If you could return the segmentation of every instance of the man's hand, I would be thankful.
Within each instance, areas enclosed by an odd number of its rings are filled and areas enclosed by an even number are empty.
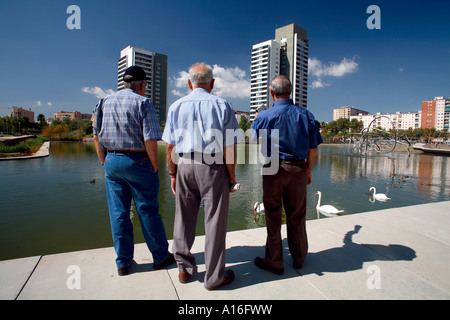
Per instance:
[[[170,176],[171,184],[171,189],[174,195],[176,195],[176,177],[174,176]]]
[[[307,185],[311,184],[312,178],[312,171],[316,158],[317,152],[317,148],[315,149],[309,149],[308,155],[307,158]]]
[[[310,185],[312,181],[312,174],[309,170],[307,173],[307,185]]]
[[[149,140],[144,142],[146,151],[149,158],[154,172],[156,173],[158,169],[157,149],[158,148],[157,144],[157,140]]]
[[[174,161],[176,156],[174,150],[175,152],[175,145],[167,144],[166,147],[166,158],[168,166],[170,178],[171,180],[171,188],[174,195],[176,194],[176,178],[177,166]]]
[[[106,156],[106,152],[105,151],[101,145],[99,141],[99,139],[98,135],[93,135],[96,152],[100,162],[101,162],[102,166],[104,165],[105,160]]]

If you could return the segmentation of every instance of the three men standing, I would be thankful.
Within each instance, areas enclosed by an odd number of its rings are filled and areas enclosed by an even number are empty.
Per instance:
[[[193,92],[172,104],[168,112],[166,126],[162,136],[157,118],[151,102],[145,97],[146,75],[142,69],[134,66],[127,69],[124,76],[125,90],[104,97],[95,108],[93,121],[95,146],[100,161],[105,168],[106,188],[117,264],[119,275],[127,274],[132,263],[134,246],[130,211],[131,199],[135,202],[147,246],[153,255],[155,268],[160,269],[176,261],[178,265],[180,282],[185,283],[198,271],[195,258],[190,251],[194,242],[198,212],[202,201],[205,213],[205,263],[206,271],[204,285],[210,291],[234,281],[233,270],[225,270],[226,237],[229,195],[236,183],[235,174],[235,143],[243,138],[233,111],[227,101],[211,94],[214,84],[212,68],[204,63],[197,63],[190,67],[188,85]],[[274,101],[273,108],[260,112],[252,125],[254,132],[264,129],[270,145],[272,136],[276,132],[278,152],[273,151],[268,157],[276,157],[278,168],[274,174],[263,175],[263,200],[266,213],[267,238],[264,258],[257,257],[254,262],[258,267],[279,274],[284,272],[281,236],[281,221],[282,201],[285,209],[289,247],[295,268],[300,268],[307,254],[308,246],[305,221],[306,211],[306,190],[311,181],[311,174],[318,146],[322,140],[312,112],[294,105],[290,97],[292,86],[287,77],[279,76],[271,82],[270,91]],[[157,140],[162,138],[167,144],[166,154],[172,189],[176,199],[173,247],[174,256],[169,253],[164,226],[158,211],[159,178],[157,172]]]

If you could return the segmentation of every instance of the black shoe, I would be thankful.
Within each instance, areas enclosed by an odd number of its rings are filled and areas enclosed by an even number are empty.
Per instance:
[[[162,262],[158,264],[159,263],[155,263],[154,262],[153,267],[155,270],[159,270],[164,268],[174,263],[175,263],[175,261],[174,257],[172,253],[169,253],[169,255],[167,259]]]
[[[254,260],[255,265],[261,269],[269,271],[278,275],[280,275],[284,274],[284,268],[280,269],[278,269],[271,267],[265,263],[264,258],[258,257],[257,256]]]
[[[302,264],[293,263],[293,267],[296,269],[298,269],[302,268]]]
[[[118,268],[118,275],[120,276],[124,276],[129,274],[133,263],[133,261],[131,261],[129,265],[125,267]]]

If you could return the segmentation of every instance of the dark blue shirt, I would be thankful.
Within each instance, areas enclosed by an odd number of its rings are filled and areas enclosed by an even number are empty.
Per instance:
[[[299,160],[306,159],[310,148],[315,150],[323,140],[320,134],[319,129],[315,122],[315,118],[311,112],[301,107],[294,105],[292,99],[282,99],[274,102],[273,107],[267,110],[261,111],[257,116],[253,123],[251,128],[255,130],[253,139],[261,135],[259,129],[266,129],[268,138],[268,156],[271,157],[271,152],[270,143],[274,143],[274,147],[278,147],[279,153],[279,158],[283,160]],[[273,129],[278,129],[279,137],[279,145],[272,141]]]

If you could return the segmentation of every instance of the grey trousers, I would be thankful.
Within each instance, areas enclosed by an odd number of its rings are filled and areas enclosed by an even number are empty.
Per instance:
[[[195,239],[195,232],[201,200],[203,200],[205,216],[205,263],[206,271],[204,282],[205,288],[211,288],[221,284],[224,280],[227,220],[229,203],[229,181],[224,164],[184,163],[185,158],[178,165],[176,183],[176,205],[174,227],[173,252],[180,271],[186,271],[191,275],[197,272],[196,258],[190,252]]]

